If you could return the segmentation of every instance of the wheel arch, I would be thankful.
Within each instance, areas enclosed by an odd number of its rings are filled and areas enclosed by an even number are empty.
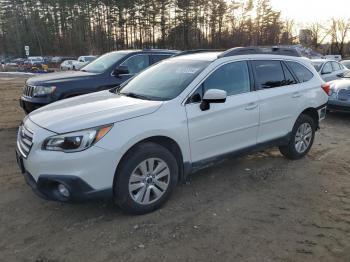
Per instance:
[[[118,173],[118,171],[120,168],[121,164],[125,159],[130,151],[140,144],[149,142],[157,144],[166,148],[173,154],[176,159],[179,169],[179,181],[184,181],[185,177],[185,174],[187,174],[186,169],[187,168],[185,163],[184,162],[183,158],[183,154],[179,145],[175,140],[169,137],[160,135],[155,135],[157,136],[152,136],[141,140],[132,145],[123,155],[117,165],[113,180],[113,186],[116,181]]]
[[[305,109],[301,114],[307,115],[311,117],[314,121],[316,126],[316,130],[319,129],[319,115],[317,109],[312,107],[308,107],[310,108]]]

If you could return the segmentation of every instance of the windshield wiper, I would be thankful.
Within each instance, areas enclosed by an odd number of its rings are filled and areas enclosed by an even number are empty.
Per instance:
[[[127,92],[123,93],[119,93],[119,94],[134,98],[145,100],[151,100],[151,98],[146,96],[137,94],[132,92]]]

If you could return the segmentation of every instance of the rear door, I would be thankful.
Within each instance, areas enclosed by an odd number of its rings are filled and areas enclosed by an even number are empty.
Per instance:
[[[291,130],[295,120],[295,115],[298,114],[301,106],[301,99],[303,94],[297,87],[297,81],[283,62],[278,60],[259,60],[257,61],[252,61],[252,65],[254,73],[256,86],[260,107],[260,124],[258,134],[257,143],[261,143],[280,138],[288,134]]]
[[[251,91],[251,85],[248,65],[246,61],[241,61],[237,62],[232,62],[222,65],[207,77],[191,97],[186,105],[191,151],[191,155],[193,163],[235,151],[244,148],[256,145],[257,132],[259,121],[259,113],[258,98],[256,92]],[[225,90],[228,96],[225,103],[214,104],[210,104],[210,109],[205,111],[200,110],[200,102],[203,95],[208,89],[218,89]]]

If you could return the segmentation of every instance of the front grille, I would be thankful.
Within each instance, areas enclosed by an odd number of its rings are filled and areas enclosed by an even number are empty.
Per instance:
[[[29,97],[33,97],[34,89],[35,87],[34,86],[26,85],[25,86],[23,91],[23,95]]]
[[[19,128],[17,138],[17,147],[19,151],[24,158],[28,158],[27,157],[31,149],[33,142],[32,144],[33,136],[33,132],[31,131],[23,125],[22,124]]]

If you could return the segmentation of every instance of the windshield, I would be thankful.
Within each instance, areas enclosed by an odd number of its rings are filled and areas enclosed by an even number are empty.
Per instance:
[[[340,62],[347,68],[350,69],[350,60],[348,61],[344,61]]]
[[[192,81],[210,62],[206,61],[180,60],[166,60],[151,67],[140,73],[125,85],[120,92],[122,94],[145,99],[166,101],[174,98],[180,94]]]
[[[344,72],[343,78],[350,78],[350,71],[349,71],[345,73]]]
[[[323,62],[312,62],[312,63],[316,70],[317,71],[319,72],[323,64]]]
[[[126,54],[127,53],[115,52],[111,52],[113,53],[108,53],[101,56],[95,60],[83,67],[81,70],[82,71],[90,72],[95,73],[103,73],[119,60],[125,56]]]
[[[94,57],[85,57],[85,61],[90,62],[94,60],[96,58]]]

